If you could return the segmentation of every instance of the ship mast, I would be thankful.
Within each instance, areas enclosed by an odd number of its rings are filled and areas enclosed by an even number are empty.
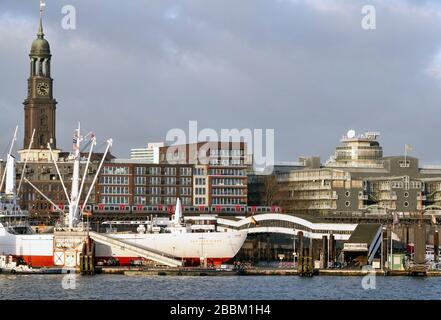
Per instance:
[[[82,139],[80,132],[80,122],[73,139],[73,155],[74,159],[72,180],[70,201],[68,217],[68,223],[70,229],[77,223],[78,214],[79,192],[79,182],[80,160],[80,143]]]
[[[9,158],[12,153],[13,148],[14,144],[17,139],[18,126],[16,126],[14,133],[13,139],[12,139],[9,151],[7,155],[7,161],[9,161]],[[7,167],[6,169],[3,173],[2,178],[0,184],[0,191],[2,190],[3,186],[6,176],[8,169],[7,171]]]
[[[73,171],[70,198],[64,183],[63,178],[57,164],[57,160],[53,154],[50,146],[48,143],[48,148],[51,155],[51,158],[54,164],[64,191],[67,200],[69,204],[69,210],[65,214],[64,225],[71,229],[75,228],[81,219],[81,215],[95,185],[102,166],[113,143],[112,139],[108,139],[106,149],[103,155],[97,171],[89,188],[89,190],[82,206],[80,207],[80,201],[87,173],[91,160],[91,158],[96,141],[95,135],[90,133],[91,142],[92,141],[83,176],[82,182],[80,188],[80,167],[81,155],[80,148],[83,138],[80,133],[80,124],[78,124],[73,140],[73,151],[72,155],[74,160],[73,165]],[[40,190],[27,179],[23,179],[41,195],[54,206],[55,209],[64,213],[64,211],[56,205]]]
[[[182,208],[180,198],[177,198],[175,209],[174,217],[174,221],[175,226],[177,226],[181,224],[182,214]]]

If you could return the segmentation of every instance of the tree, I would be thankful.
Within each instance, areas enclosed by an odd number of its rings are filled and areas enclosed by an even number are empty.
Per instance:
[[[263,177],[262,201],[264,206],[271,206],[275,205],[278,201],[279,200],[277,196],[279,192],[279,187],[277,179],[275,175],[267,175]]]

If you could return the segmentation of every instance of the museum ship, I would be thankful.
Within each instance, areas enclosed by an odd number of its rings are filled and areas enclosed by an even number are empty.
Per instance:
[[[55,227],[53,233],[36,233],[27,222],[28,213],[19,207],[17,197],[15,159],[11,154],[13,142],[7,157],[7,161],[5,173],[3,177],[6,182],[4,194],[0,194],[0,254],[13,256],[35,267],[50,266],[77,266],[83,247],[83,242],[69,236],[56,238],[57,233],[68,232],[87,235],[90,230],[88,224],[83,222],[88,213],[85,208],[91,192],[96,182],[101,166],[99,168],[83,204],[80,203],[84,179],[80,179],[80,161],[84,161],[80,154],[80,144],[83,140],[79,125],[76,131],[72,155],[73,161],[73,171],[68,212],[65,212],[52,201],[40,190],[24,177],[24,181],[30,185],[42,196],[52,203],[53,207],[64,215],[63,222]],[[94,256],[97,262],[115,261],[120,265],[129,265],[136,261],[143,260],[138,256],[133,254],[133,250],[126,250],[122,244],[126,244],[167,257],[182,261],[182,265],[193,265],[202,261],[212,264],[220,264],[233,258],[241,248],[248,234],[244,231],[237,231],[219,232],[214,229],[199,229],[193,225],[184,223],[181,204],[178,197],[174,214],[163,226],[157,226],[153,221],[141,222],[136,229],[129,232],[118,232],[114,229],[96,236],[104,239],[104,241],[95,241]],[[85,171],[88,170],[95,140],[93,135],[89,156],[85,164]],[[102,159],[104,159],[112,143],[110,139]],[[112,239],[118,242],[118,245],[111,245]],[[48,145],[49,152],[52,153],[50,145]],[[60,182],[64,185],[59,174]]]

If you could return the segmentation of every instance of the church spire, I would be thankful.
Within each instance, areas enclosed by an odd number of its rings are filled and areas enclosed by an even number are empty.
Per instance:
[[[29,56],[29,67],[30,74],[28,80],[28,92],[27,97],[24,102],[25,118],[24,149],[27,149],[32,140],[32,149],[46,149],[49,142],[52,149],[56,149],[55,127],[56,115],[56,106],[57,102],[53,97],[53,81],[51,77],[51,55],[49,42],[45,39],[43,31],[44,0],[40,0],[40,10],[39,25],[37,34],[37,38],[33,40]],[[35,129],[35,140],[32,135]]]
[[[43,14],[44,10],[43,9],[45,6],[45,2],[42,0],[40,0],[40,12],[39,27],[37,35],[38,38],[42,38],[44,37],[43,28],[42,20],[43,18]]]
[[[47,40],[45,39],[43,31],[43,19],[45,3],[44,0],[40,0],[40,13],[38,30],[37,34],[37,38],[33,41],[30,54],[31,58],[50,58],[50,46]]]

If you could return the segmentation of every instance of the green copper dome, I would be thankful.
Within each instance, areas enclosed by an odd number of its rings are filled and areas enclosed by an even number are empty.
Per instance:
[[[47,40],[39,37],[40,38],[35,39],[32,44],[31,51],[30,55],[35,56],[45,56],[50,55],[50,46]]]

